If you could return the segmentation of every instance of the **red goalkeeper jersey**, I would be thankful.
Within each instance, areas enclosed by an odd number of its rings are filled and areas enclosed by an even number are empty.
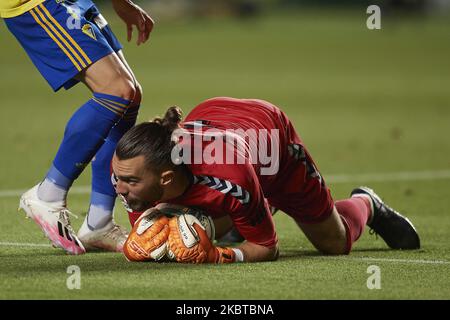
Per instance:
[[[188,146],[179,153],[192,175],[191,184],[183,195],[165,202],[187,206],[201,208],[214,218],[229,215],[237,229],[246,240],[263,246],[272,247],[278,242],[268,202],[297,219],[309,222],[321,220],[331,213],[332,203],[331,197],[320,175],[308,153],[303,147],[288,118],[281,110],[272,104],[262,100],[220,97],[207,100],[193,109],[182,124],[185,134],[179,146]],[[308,216],[300,217],[299,212],[307,212]],[[132,219],[136,220],[139,214],[131,214]],[[307,196],[302,195],[305,191]]]

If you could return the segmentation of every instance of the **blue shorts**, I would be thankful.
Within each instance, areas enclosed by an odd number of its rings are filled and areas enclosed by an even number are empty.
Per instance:
[[[98,60],[112,53],[121,50],[122,46],[113,33],[104,18],[91,0],[47,0],[20,16],[4,19],[7,26],[23,47],[37,68],[55,92],[63,86],[66,90],[79,82],[74,79],[76,75]]]

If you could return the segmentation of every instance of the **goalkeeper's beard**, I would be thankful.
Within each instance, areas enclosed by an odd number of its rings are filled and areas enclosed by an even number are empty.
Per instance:
[[[139,211],[144,211],[154,206],[157,201],[160,201],[163,195],[163,189],[160,187],[156,186],[148,189],[149,190],[145,193],[149,195],[144,198],[149,200],[145,200],[137,198],[130,197],[130,196],[126,197],[127,202],[129,207],[134,211],[141,212]]]
[[[136,199],[132,199],[128,198],[127,202],[129,207],[134,211],[139,212],[144,211],[152,206],[150,202],[148,201],[144,201]]]

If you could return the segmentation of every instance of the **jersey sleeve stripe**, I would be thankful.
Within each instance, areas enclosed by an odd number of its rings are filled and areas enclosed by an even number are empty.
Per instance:
[[[250,203],[251,199],[250,193],[246,190],[240,186],[227,180],[211,176],[202,176],[198,175],[194,177],[194,184],[199,184],[207,186],[212,189],[220,192],[224,194],[229,194],[239,201],[243,205]]]

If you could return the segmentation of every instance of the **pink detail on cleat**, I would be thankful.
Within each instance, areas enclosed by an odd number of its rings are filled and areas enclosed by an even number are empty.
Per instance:
[[[71,226],[69,218],[70,213],[65,206],[65,203],[50,203],[42,201],[37,197],[37,185],[22,195],[20,200],[19,209],[23,209],[25,212],[27,217],[33,219],[34,222],[40,226],[45,235],[52,243],[54,247],[59,247],[72,254],[76,255],[85,253],[86,249],[77,237]]]
[[[51,240],[53,244],[65,250],[69,253],[75,255],[84,254],[86,251],[80,242],[79,244],[77,239],[73,239],[70,235],[68,236],[73,240],[71,241],[64,237],[60,235],[57,226],[52,226],[38,217],[33,215],[32,219],[39,225],[44,232],[47,237]]]

